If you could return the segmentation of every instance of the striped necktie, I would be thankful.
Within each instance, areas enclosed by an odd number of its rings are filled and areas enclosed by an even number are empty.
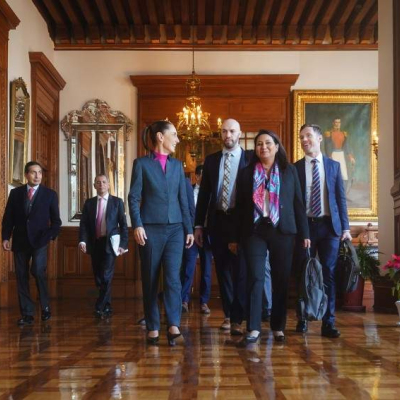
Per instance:
[[[223,181],[222,194],[222,199],[221,203],[222,209],[226,212],[229,208],[229,190],[230,182],[231,166],[231,162],[230,158],[231,154],[232,153],[228,152],[226,154],[225,152],[224,169]]]
[[[310,206],[311,212],[314,217],[319,217],[321,213],[321,199],[320,176],[319,171],[318,160],[314,159],[310,162],[313,164],[312,171],[312,179],[311,202]]]

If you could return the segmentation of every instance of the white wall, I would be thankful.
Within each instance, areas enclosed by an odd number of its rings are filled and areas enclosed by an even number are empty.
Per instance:
[[[10,30],[9,36],[8,57],[8,80],[10,82],[17,78],[22,77],[27,86],[28,93],[31,95],[31,70],[29,58],[29,52],[43,52],[52,63],[54,56],[54,47],[49,35],[46,24],[32,1],[22,0],[6,0],[21,22],[15,30]],[[29,142],[28,147],[28,161],[31,156],[31,145]],[[8,115],[11,115],[9,110]]]
[[[191,70],[191,53],[179,51],[102,51],[81,52],[55,52],[55,65],[68,84],[61,93],[61,102],[60,115],[62,119],[72,109],[80,109],[87,100],[97,98],[107,101],[112,108],[120,110],[136,122],[136,91],[129,79],[129,75],[166,74],[189,74]],[[378,55],[377,51],[339,52],[234,52],[196,52],[195,57],[196,73],[201,74],[301,74],[293,89],[378,89]],[[67,180],[61,178],[60,193],[63,220],[68,226],[67,198],[68,194]],[[136,154],[137,137],[133,137],[127,147],[127,185],[130,179],[130,166]],[[66,171],[67,163],[67,142],[60,140],[60,171]]]
[[[393,218],[394,214],[393,208],[394,204],[390,191],[394,182],[393,139],[393,128],[394,124],[393,115],[393,32],[392,9],[392,2],[387,0],[378,2],[379,26],[379,152],[378,175],[379,186],[378,195],[379,235],[379,250],[383,253],[380,257],[383,264],[390,259],[394,251],[394,222]]]

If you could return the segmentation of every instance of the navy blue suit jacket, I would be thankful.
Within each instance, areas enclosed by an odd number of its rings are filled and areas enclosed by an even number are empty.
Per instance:
[[[107,202],[106,217],[106,252],[110,254],[112,250],[110,242],[110,237],[116,234],[120,234],[120,247],[124,249],[128,249],[128,230],[123,202],[120,198],[110,195]],[[96,216],[98,203],[97,196],[95,196],[85,201],[80,222],[79,238],[79,242],[85,242],[87,246],[87,253],[91,254],[96,238]]]
[[[185,178],[182,164],[180,161],[169,156],[166,163],[166,172],[164,172],[159,161],[155,159],[154,153],[150,153],[149,155],[136,159],[133,164],[130,190],[128,198],[130,215],[133,228],[141,227],[145,224],[155,224],[182,223],[184,228],[185,234],[192,234],[193,230],[188,207]]]
[[[222,156],[222,151],[219,151],[210,155],[205,158],[202,177],[196,208],[195,226],[205,226],[206,215],[207,217],[207,227],[211,232],[215,227],[215,215],[218,205],[218,198],[219,176],[220,164]],[[239,171],[248,165],[253,154],[253,151],[246,151],[242,149],[242,153],[239,165]]]
[[[310,237],[309,233],[308,222],[297,172],[293,165],[288,164],[285,170],[280,171],[279,215],[279,220],[277,228],[282,234],[298,234],[301,239],[306,239]],[[238,209],[236,227],[237,225],[236,240],[243,239],[249,236],[254,232],[254,213],[253,190],[253,173],[254,169],[253,165],[249,165],[238,173],[237,188],[236,205]]]
[[[329,208],[332,220],[332,224],[334,232],[337,236],[341,236],[344,229],[345,230],[350,230],[347,210],[346,197],[339,163],[323,155],[323,161],[325,172],[325,179],[328,198]],[[299,177],[303,196],[304,204],[306,204],[306,185],[305,162],[305,157],[295,163],[295,164]]]
[[[62,222],[59,214],[58,197],[56,192],[40,184],[35,194],[31,206],[27,210],[25,206],[27,199],[27,184],[19,187],[12,189],[9,196],[2,222],[2,240],[8,240],[12,237],[12,251],[24,251],[30,246],[36,249],[47,245],[50,240],[54,240],[59,233]]]

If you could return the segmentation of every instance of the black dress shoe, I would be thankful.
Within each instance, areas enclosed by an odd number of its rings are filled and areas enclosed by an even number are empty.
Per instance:
[[[102,317],[103,318],[108,318],[112,317],[113,313],[113,311],[111,307],[107,307],[103,310]]]
[[[277,335],[275,336],[274,337],[275,341],[280,343],[285,342],[286,339],[284,335]]]
[[[262,312],[262,316],[261,318],[262,322],[269,322],[270,320],[271,314],[271,310],[267,309],[269,310],[263,310]]]
[[[17,325],[21,326],[28,325],[32,325],[34,321],[34,317],[30,315],[24,315],[17,321]]]
[[[51,317],[51,312],[50,307],[44,307],[46,308],[42,309],[41,315],[41,319],[42,321],[46,321],[50,319]]]
[[[335,328],[336,327],[332,324],[323,324],[321,328],[321,336],[327,337],[330,338],[336,338],[340,337],[341,334],[339,330]]]
[[[296,328],[296,332],[302,333],[306,333],[308,330],[308,322],[304,320],[299,320],[297,323]]]

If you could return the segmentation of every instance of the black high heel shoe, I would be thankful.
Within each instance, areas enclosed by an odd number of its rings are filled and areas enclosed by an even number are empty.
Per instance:
[[[146,339],[147,343],[153,345],[157,344],[159,340],[159,335],[154,337],[147,336]]]
[[[274,334],[276,333],[274,331],[273,334],[275,341],[281,343],[285,342],[286,339],[284,334],[278,335]]]
[[[167,334],[167,338],[169,346],[175,346],[176,344],[175,339],[179,338],[181,336],[181,332],[177,333],[171,333],[168,329]]]

